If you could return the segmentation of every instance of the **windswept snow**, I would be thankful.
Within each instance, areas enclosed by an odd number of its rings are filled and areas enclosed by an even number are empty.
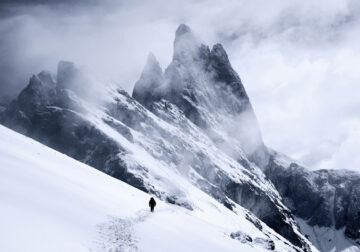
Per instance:
[[[292,246],[286,244],[286,240],[278,236],[264,224],[262,232],[245,218],[247,211],[241,208],[237,209],[238,215],[230,211],[213,199],[188,183],[188,191],[191,191],[191,200],[196,201],[197,208],[192,211],[159,201],[154,213],[150,213],[147,206],[149,195],[84,164],[76,161],[31,139],[0,126],[0,199],[0,214],[1,218],[0,233],[0,251],[158,251],[263,251],[269,249],[263,241],[273,239],[276,251],[293,251]],[[242,242],[231,237],[231,233],[239,231],[251,237],[252,241]]]

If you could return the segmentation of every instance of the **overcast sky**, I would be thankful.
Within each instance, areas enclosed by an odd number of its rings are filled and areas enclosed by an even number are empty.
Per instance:
[[[293,157],[312,169],[327,168],[360,170],[360,20],[360,1],[326,0],[308,1],[298,0],[206,1],[171,0],[163,1],[139,1],[91,0],[87,1],[3,0],[0,4],[0,95],[14,95],[27,84],[30,75],[45,69],[55,72],[57,62],[62,59],[69,60],[87,68],[95,74],[117,82],[130,92],[141,71],[149,50],[154,53],[164,69],[171,61],[174,32],[180,23],[187,23],[206,44],[222,43],[227,51],[233,66],[240,75],[254,107],[267,145]]]

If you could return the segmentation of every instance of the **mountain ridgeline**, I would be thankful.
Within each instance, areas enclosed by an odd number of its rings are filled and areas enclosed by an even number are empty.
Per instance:
[[[200,44],[187,25],[180,25],[176,32],[173,60],[163,73],[154,56],[150,54],[143,72],[133,91],[133,97],[151,111],[157,113],[153,106],[156,102],[167,101],[177,106],[189,120],[200,128],[212,139],[215,144],[222,147],[228,154],[236,159],[244,154],[252,161],[262,167],[267,164],[268,152],[263,142],[253,109],[239,76],[232,68],[225,50],[221,44],[214,45],[210,51],[208,46]]]
[[[29,84],[0,114],[0,120],[2,124],[49,146],[146,192],[152,193],[163,200],[192,210],[196,208],[196,202],[189,201],[184,181],[206,193],[240,216],[241,209],[246,208],[246,218],[265,233],[265,225],[269,226],[288,241],[289,250],[302,251],[315,250],[309,241],[318,237],[305,238],[306,233],[302,233],[294,217],[304,219],[310,225],[344,230],[346,236],[355,242],[360,240],[360,175],[354,172],[342,171],[309,171],[283,155],[270,149],[264,144],[255,114],[240,78],[234,70],[222,45],[218,43],[211,48],[200,43],[187,25],[180,25],[176,32],[173,59],[169,66],[163,71],[154,55],[150,54],[140,77],[135,84],[132,96],[120,88],[112,88],[102,85],[102,91],[106,89],[106,97],[99,102],[93,103],[100,85],[89,78],[72,63],[63,61],[59,63],[56,77],[45,71],[31,77]],[[168,172],[175,173],[178,179],[169,179]],[[276,235],[266,233],[269,239],[278,239]]]

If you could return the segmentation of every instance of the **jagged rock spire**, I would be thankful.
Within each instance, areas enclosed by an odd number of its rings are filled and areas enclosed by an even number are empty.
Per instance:
[[[180,24],[176,31],[175,36],[176,34],[176,38],[182,35],[187,33],[191,33],[191,31],[190,27],[185,24]]]
[[[33,74],[29,81],[28,88],[33,89],[38,89],[42,87],[42,83],[38,76],[34,75]]]
[[[180,108],[189,119],[196,125],[206,129],[212,125],[218,127],[217,131],[225,131],[230,135],[226,142],[235,141],[232,145],[239,145],[250,160],[256,160],[258,165],[264,165],[267,161],[267,153],[255,115],[250,102],[240,78],[232,67],[226,52],[221,44],[215,44],[210,51],[208,47],[200,43],[189,27],[182,23],[175,32],[173,61],[166,69],[164,75],[154,61],[153,57],[149,56],[148,62],[139,81],[135,85],[133,97],[145,106],[151,109],[153,103],[162,99],[166,99]],[[230,121],[224,124],[224,118]],[[236,138],[233,131],[238,131]],[[211,137],[217,134],[209,133]],[[236,125],[232,128],[228,125]],[[264,162],[257,162],[262,159]]]
[[[222,45],[223,44],[217,43],[212,47],[211,54],[212,58],[217,60],[219,64],[226,65],[226,66],[230,66],[230,62],[228,58],[228,56],[225,50]]]
[[[159,63],[153,53],[149,53],[146,63],[139,80],[135,84],[133,92],[133,97],[145,105],[149,101],[155,99],[155,97],[157,92],[157,88],[162,85],[163,81],[163,73]]]
[[[191,31],[191,30],[187,25],[183,24],[181,24],[176,31],[175,35],[173,60],[176,60],[183,63],[187,63],[191,62],[194,58],[198,58],[199,56],[199,49],[201,44],[199,42]]]
[[[19,109],[29,115],[33,115],[41,110],[42,106],[48,105],[54,100],[55,90],[55,86],[51,84],[51,80],[48,77],[47,72],[43,71],[37,75],[33,75],[30,79],[28,86],[21,91],[17,98],[17,105]]]
[[[145,66],[143,70],[142,75],[144,77],[156,77],[162,75],[162,70],[158,61],[155,56],[152,52],[150,52],[147,58]],[[152,76],[149,76],[150,75]]]

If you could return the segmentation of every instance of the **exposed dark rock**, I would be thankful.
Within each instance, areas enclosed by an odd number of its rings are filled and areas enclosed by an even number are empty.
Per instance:
[[[275,186],[284,199],[284,203],[291,209],[294,214],[308,221],[309,225],[323,227],[333,227],[337,229],[345,228],[345,234],[350,238],[355,239],[360,238],[360,234],[358,231],[360,228],[360,219],[358,214],[360,211],[360,174],[351,171],[339,170],[324,170],[310,171],[299,165],[294,162],[289,162],[286,164],[280,160],[285,158],[274,152],[265,173]]]
[[[149,54],[146,64],[142,73],[134,88],[133,92],[133,96],[136,100],[141,101],[142,104],[150,104],[153,100],[157,100],[159,96],[158,92],[162,92],[159,88],[163,82],[163,75],[162,70],[158,62],[153,54]]]
[[[178,107],[185,117],[198,126],[217,144],[223,147],[228,145],[233,138],[237,141],[229,144],[238,144],[243,148],[250,159],[261,165],[267,163],[267,150],[262,141],[260,131],[248,97],[237,73],[233,70],[223,47],[219,44],[214,45],[211,51],[205,46],[200,44],[187,26],[181,25],[177,30],[174,45],[174,55],[173,60],[163,75],[157,62],[151,57],[133,91],[133,97],[154,113],[174,124],[172,119],[165,116],[164,109]],[[276,196],[263,191],[250,183],[241,182],[231,179],[208,160],[206,155],[192,154],[192,165],[200,175],[207,179],[212,184],[219,186],[225,195],[221,195],[205,183],[201,187],[231,210],[231,204],[224,198],[228,198],[253,212],[262,220],[282,235],[298,246],[302,246],[304,241],[294,231],[290,219],[292,218],[290,213],[277,202]],[[238,156],[237,160],[251,171],[251,164],[242,156]],[[223,138],[217,135],[216,131],[226,132],[230,138]],[[122,121],[128,121],[122,109],[121,115],[116,117]],[[255,180],[257,176],[250,172],[246,175]],[[178,150],[177,153],[184,153],[184,150]],[[224,119],[230,120],[224,125]],[[233,135],[234,130],[240,133]],[[132,122],[126,124],[131,127]],[[181,146],[180,142],[174,146]],[[137,118],[136,121],[144,121]],[[149,70],[154,72],[149,74]]]
[[[257,237],[259,238],[255,238],[254,243],[256,243],[264,247],[265,249],[270,250],[275,250],[275,245],[274,241],[270,240],[272,239],[267,239],[261,238]]]
[[[129,171],[126,163],[121,160],[121,156],[127,153],[118,143],[106,135],[98,129],[80,114],[86,110],[80,102],[78,96],[68,88],[73,88],[67,81],[74,82],[73,78],[76,73],[76,69],[72,62],[59,62],[58,81],[60,85],[54,83],[52,76],[48,73],[44,71],[40,73],[36,76],[32,76],[28,85],[18,96],[17,98],[10,103],[2,114],[1,123],[46,145],[117,178],[129,183],[134,186],[142,190],[147,191],[142,178],[135,175]],[[132,137],[130,130],[119,123],[108,121],[107,123],[111,125],[126,138],[131,141]]]
[[[240,231],[236,231],[238,232],[234,232],[230,234],[230,237],[233,239],[238,240],[243,243],[251,242],[254,240],[249,235],[244,233]]]
[[[180,189],[176,187],[177,195],[164,191],[156,182],[177,184],[153,173],[149,167],[131,156],[131,147],[143,149],[149,157],[167,165],[200,189],[236,213],[240,205],[252,212],[245,217],[261,231],[267,230],[260,219],[294,244],[296,249],[309,251],[309,242],[300,234],[292,213],[309,221],[310,225],[346,227],[347,237],[358,238],[360,193],[359,179],[355,173],[343,173],[336,171],[325,171],[309,172],[295,163],[285,166],[276,161],[276,157],[264,145],[252,106],[239,76],[234,70],[222,45],[216,44],[212,49],[199,43],[189,27],[181,25],[175,34],[173,62],[163,71],[153,55],[149,55],[144,71],[135,86],[132,97],[120,88],[102,105],[98,114],[93,114],[83,101],[91,96],[86,91],[92,82],[72,62],[59,62],[56,83],[50,73],[44,72],[32,77],[29,84],[1,114],[0,119],[3,124],[144,191],[151,193],[168,202],[191,210],[195,207],[188,202]],[[259,240],[269,249],[275,249],[273,240]],[[268,181],[259,166],[265,170]]]
[[[294,222],[292,219],[291,213],[282,207],[279,202],[278,202],[263,191],[260,190],[253,185],[249,183],[241,183],[229,182],[227,183],[223,181],[225,194],[231,199],[247,209],[254,214],[260,219],[265,222],[268,226],[275,230],[281,235],[289,240],[295,245],[301,247],[304,241],[294,232],[292,224],[290,220]]]

